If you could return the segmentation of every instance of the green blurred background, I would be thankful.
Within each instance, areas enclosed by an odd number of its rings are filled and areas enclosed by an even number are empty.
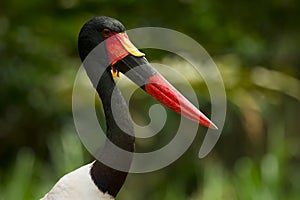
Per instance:
[[[147,26],[165,27],[176,30],[188,35],[199,42],[209,53],[217,64],[224,80],[228,100],[226,122],[220,139],[211,153],[203,159],[196,158],[206,130],[201,127],[193,144],[181,158],[166,168],[148,174],[130,174],[117,199],[141,199],[146,200],[161,199],[165,200],[206,199],[252,199],[273,200],[280,199],[297,200],[300,195],[300,137],[299,133],[300,91],[300,1],[292,0],[239,1],[235,0],[226,1],[208,0],[155,1],[117,0],[113,1],[103,0],[27,0],[5,0],[0,2],[0,139],[0,200],[38,199],[46,193],[62,175],[92,160],[92,158],[82,145],[76,133],[72,118],[71,103],[73,82],[80,63],[77,51],[77,36],[82,25],[90,18],[100,15],[106,15],[119,19],[128,29]],[[168,110],[169,120],[160,134],[147,141],[137,140],[137,150],[150,149],[162,146],[172,139],[173,124],[179,121],[178,115]],[[149,123],[148,108],[156,101],[138,90],[130,105],[132,113],[143,112],[135,118],[141,125]],[[200,108],[210,115],[210,100],[205,84],[200,79],[192,85],[199,93]],[[169,64],[179,63],[173,55],[153,50],[145,50],[149,60]]]

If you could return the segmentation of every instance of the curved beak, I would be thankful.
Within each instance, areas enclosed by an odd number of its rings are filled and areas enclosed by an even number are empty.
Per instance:
[[[113,74],[117,72],[121,72],[124,74],[135,83],[161,103],[176,112],[206,127],[214,129],[218,129],[216,125],[212,122],[188,100],[161,75],[153,68],[144,56],[146,55],[142,53],[130,42],[126,33],[120,33],[116,34],[105,40],[108,53],[111,65],[113,70]]]

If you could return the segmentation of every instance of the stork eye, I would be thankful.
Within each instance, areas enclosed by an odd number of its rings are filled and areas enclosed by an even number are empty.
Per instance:
[[[108,38],[112,33],[113,32],[109,29],[106,28],[102,30],[101,33],[103,37]]]

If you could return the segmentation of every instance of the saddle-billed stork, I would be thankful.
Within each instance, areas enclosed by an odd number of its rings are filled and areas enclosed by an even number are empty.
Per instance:
[[[104,16],[100,16],[92,19],[85,23],[79,34],[78,43],[79,54],[88,75],[102,101],[106,121],[107,129],[106,135],[108,140],[123,149],[130,152],[134,152],[134,133],[133,126],[127,106],[120,91],[116,87],[113,77],[120,72],[124,74],[130,79],[141,87],[145,91],[166,106],[178,113],[202,125],[210,128],[217,129],[217,127],[203,114],[186,99],[149,64],[144,55],[129,40],[124,27],[118,20]],[[126,170],[119,171],[107,166],[96,160],[62,177],[51,190],[41,200],[81,200],[85,199],[94,200],[103,200],[114,199],[123,185],[128,173]],[[91,67],[84,62],[90,52],[101,43],[104,42],[104,52],[100,55],[95,55],[109,61],[107,66],[100,65]],[[108,145],[105,145],[99,156],[113,157],[118,158],[118,155],[111,155]],[[131,156],[122,159],[123,165],[129,169],[133,157]],[[112,106],[117,106],[119,112],[118,123],[113,116]],[[102,68],[101,77],[95,77],[96,68]],[[114,101],[111,100],[114,91]],[[120,128],[120,124],[125,127]],[[137,66],[145,66],[140,68]],[[130,71],[132,73],[125,73]]]

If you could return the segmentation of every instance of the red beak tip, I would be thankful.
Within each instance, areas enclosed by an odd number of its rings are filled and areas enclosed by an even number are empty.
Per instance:
[[[216,130],[218,130],[218,128],[215,124],[211,122],[211,125],[210,123],[209,128]]]

